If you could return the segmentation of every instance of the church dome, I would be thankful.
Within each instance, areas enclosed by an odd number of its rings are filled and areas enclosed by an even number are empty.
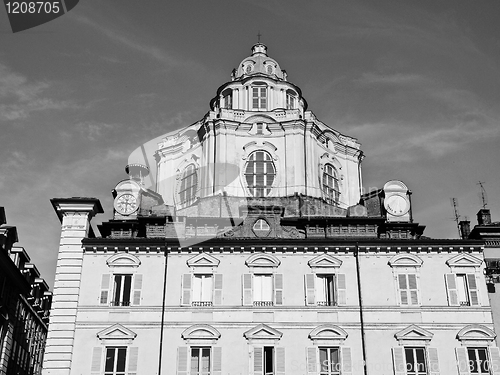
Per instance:
[[[270,76],[270,77],[281,80],[286,80],[286,72],[281,69],[277,61],[267,55],[267,47],[263,44],[259,42],[252,47],[252,55],[244,59],[235,70],[235,74],[234,79],[241,79],[258,74]]]

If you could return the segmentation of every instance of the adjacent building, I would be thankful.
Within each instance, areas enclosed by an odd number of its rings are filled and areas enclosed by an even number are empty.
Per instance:
[[[288,81],[287,73],[268,54],[265,44],[254,44],[251,55],[238,65],[210,102],[210,111],[197,123],[164,136],[151,158],[133,160],[125,169],[130,177],[118,183],[113,191],[113,218],[100,224],[98,237],[90,225],[92,217],[104,211],[96,198],[56,198],[51,201],[62,223],[61,239],[54,290],[54,299],[44,364],[44,375],[133,375],[142,374],[201,375],[244,374],[377,375],[500,374],[500,357],[485,280],[484,241],[480,239],[430,239],[423,235],[425,227],[415,222],[410,189],[401,181],[391,180],[380,188],[363,194],[361,164],[363,157],[358,141],[319,121],[310,110],[300,88]]]
[[[18,239],[16,227],[7,225],[4,208],[0,206],[0,374],[13,375],[37,375],[41,374],[52,294],[49,290],[48,286],[33,263],[30,263],[30,258],[24,248],[14,246]]]

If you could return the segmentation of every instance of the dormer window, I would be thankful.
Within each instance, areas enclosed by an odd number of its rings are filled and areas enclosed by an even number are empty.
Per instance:
[[[273,74],[274,69],[272,65],[267,65],[266,71],[267,69],[267,74],[271,75],[272,74]]]
[[[261,85],[256,85],[252,86],[252,109],[257,110],[265,110],[267,107],[267,86],[263,84]]]
[[[276,176],[276,170],[270,154],[264,151],[255,151],[249,156],[245,171],[245,177],[247,184],[247,186],[252,196],[257,197],[264,197],[269,195],[272,189],[272,186]]]
[[[290,90],[289,89],[286,93],[286,109],[295,109],[296,105],[296,96],[294,92]]]

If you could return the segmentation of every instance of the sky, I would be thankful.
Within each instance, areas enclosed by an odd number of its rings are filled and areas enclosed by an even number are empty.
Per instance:
[[[112,218],[112,188],[126,176],[124,169],[131,152],[138,146],[175,129],[190,125],[205,116],[218,87],[230,79],[230,73],[250,52],[259,32],[268,52],[288,72],[288,80],[301,88],[311,110],[322,121],[345,135],[357,137],[366,156],[362,164],[364,189],[381,188],[387,180],[403,180],[412,192],[413,220],[427,226],[424,235],[434,238],[459,238],[449,198],[457,198],[460,215],[475,224],[480,205],[478,180],[483,182],[494,221],[500,221],[500,31],[498,1],[411,1],[389,0],[371,1],[223,0],[213,1],[189,0],[177,1],[83,0],[69,13],[43,25],[13,34],[4,7],[0,11],[0,205],[5,207],[8,224],[18,227],[19,245],[25,248],[49,285],[53,285],[61,226],[49,200],[55,197],[97,197],[106,212],[93,219],[93,226]]]

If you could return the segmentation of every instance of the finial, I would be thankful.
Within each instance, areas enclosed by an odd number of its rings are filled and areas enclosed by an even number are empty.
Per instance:
[[[261,36],[262,36],[260,32],[260,29],[257,35],[258,37],[258,43],[262,42],[261,41]]]

